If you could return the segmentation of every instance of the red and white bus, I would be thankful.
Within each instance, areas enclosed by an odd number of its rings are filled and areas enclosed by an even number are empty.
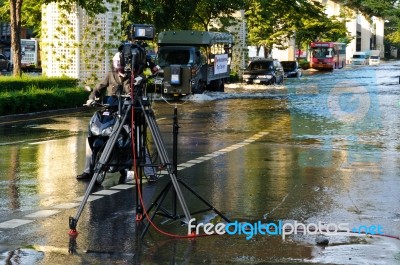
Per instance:
[[[345,67],[346,61],[346,43],[328,42],[312,42],[310,45],[311,58],[310,61],[310,67],[315,69],[322,70],[331,70]]]

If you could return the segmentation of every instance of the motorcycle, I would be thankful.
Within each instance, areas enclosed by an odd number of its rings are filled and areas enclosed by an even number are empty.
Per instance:
[[[92,151],[91,162],[91,170],[92,172],[96,170],[100,173],[96,175],[95,185],[101,185],[104,180],[107,173],[114,173],[119,171],[121,175],[119,182],[122,183],[125,179],[127,172],[131,168],[133,163],[131,126],[129,118],[131,113],[125,113],[127,110],[126,106],[131,105],[131,98],[128,96],[120,96],[116,97],[109,97],[108,104],[104,104],[97,102],[91,103],[102,108],[95,112],[89,122],[88,135],[88,142]],[[109,157],[106,161],[99,161],[99,160],[110,137],[117,132],[118,134],[117,139]],[[128,116],[122,121],[124,115]],[[118,130],[118,126],[122,126],[120,130]],[[117,122],[118,118],[120,122]]]

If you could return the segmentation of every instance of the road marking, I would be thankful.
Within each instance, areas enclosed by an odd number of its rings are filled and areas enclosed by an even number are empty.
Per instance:
[[[212,159],[214,157],[206,156],[202,156],[204,157],[200,157],[195,160],[204,160],[201,162],[205,162],[204,161]]]
[[[178,168],[182,168],[194,166],[196,164],[190,163],[181,163],[183,164],[179,164],[178,167]]]
[[[26,215],[23,217],[30,218],[43,218],[51,216],[56,214],[60,212],[61,211],[53,210],[42,210],[38,211],[28,215]]]
[[[121,189],[125,190],[134,187],[131,185],[121,184],[119,185],[115,185],[117,186],[110,187],[110,189]]]
[[[104,197],[102,196],[97,196],[89,195],[88,199],[86,200],[89,202],[102,198]],[[76,197],[76,201],[83,201],[84,196],[82,196],[77,198]]]
[[[63,204],[54,205],[53,208],[60,209],[71,209],[76,207],[80,205],[79,203],[61,203]]]
[[[189,167],[193,166],[194,164],[198,164],[206,161],[212,158],[214,158],[232,151],[245,146],[256,141],[262,137],[268,134],[270,132],[265,131],[261,131],[248,138],[243,141],[213,152],[186,162],[187,163],[184,163],[180,164],[178,170],[182,170]],[[166,171],[163,171],[162,170],[161,175],[167,175],[170,174]]]
[[[96,195],[110,195],[120,192],[120,190],[103,190],[99,191],[91,194]]]
[[[237,149],[241,147],[242,146],[235,146],[237,147],[230,146],[232,147],[228,147],[220,150],[220,151],[229,152]]]
[[[23,225],[33,222],[34,220],[15,219],[14,219],[0,223],[0,228],[5,229],[15,228],[20,226]]]
[[[216,151],[212,153],[216,155],[218,156],[226,153],[225,151]]]
[[[204,162],[203,160],[199,159],[192,159],[194,160],[187,161],[187,163],[196,164]]]
[[[203,157],[205,158],[209,158],[207,157],[213,158],[219,156],[218,154],[208,154]]]

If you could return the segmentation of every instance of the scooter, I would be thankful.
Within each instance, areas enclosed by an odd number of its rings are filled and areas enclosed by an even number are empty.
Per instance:
[[[102,168],[98,170],[99,174],[94,175],[96,176],[95,185],[101,185],[104,180],[107,173],[114,173],[119,171],[121,175],[119,182],[122,183],[125,179],[128,171],[132,166],[133,162],[132,147],[132,141],[131,128],[129,118],[126,118],[123,123],[117,122],[118,118],[121,122],[121,117],[125,115],[130,116],[130,113],[125,113],[127,110],[126,106],[131,105],[131,100],[129,96],[121,96],[115,97],[110,97],[107,104],[103,104],[95,101],[93,105],[102,107],[94,113],[89,123],[88,138],[89,145],[92,151],[91,162],[91,171],[94,172],[105,147],[112,134],[118,133],[116,141],[108,160],[100,164]],[[121,127],[120,130],[115,127]]]

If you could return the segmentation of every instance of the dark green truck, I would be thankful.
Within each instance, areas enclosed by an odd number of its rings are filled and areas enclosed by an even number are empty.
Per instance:
[[[161,71],[155,81],[157,90],[161,90],[161,93],[170,96],[178,96],[201,93],[206,90],[224,92],[224,82],[229,79],[230,73],[230,66],[232,54],[233,38],[232,34],[219,32],[197,31],[184,30],[182,31],[169,31],[161,32],[158,37],[158,41],[157,64],[161,67]]]

